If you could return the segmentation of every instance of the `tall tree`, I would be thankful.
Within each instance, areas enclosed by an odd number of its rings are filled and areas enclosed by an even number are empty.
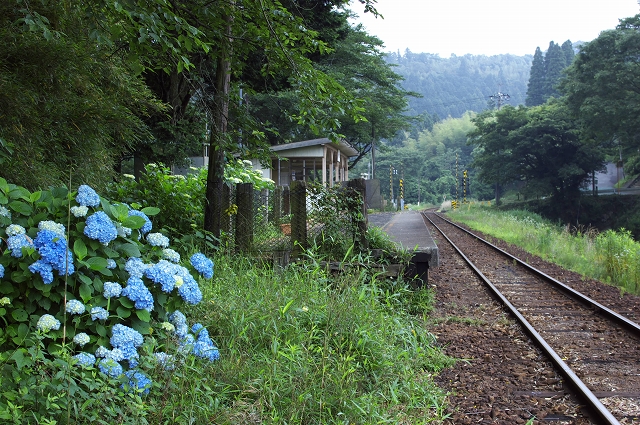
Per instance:
[[[540,48],[537,47],[534,54],[530,72],[529,82],[528,82],[526,99],[525,104],[527,106],[534,106],[544,104],[545,96],[545,69],[544,58]]]
[[[558,44],[551,41],[548,49],[545,55],[545,59],[544,63],[545,67],[545,101],[551,97],[559,97],[560,94],[556,87],[562,76],[562,72],[567,65],[564,52]]]
[[[566,65],[567,67],[571,65],[575,57],[575,53],[573,48],[573,44],[570,40],[566,40],[561,46],[561,48],[564,53]]]
[[[594,40],[582,46],[567,74],[567,78],[560,87],[566,95],[568,105],[575,117],[581,120],[588,136],[599,142],[615,141],[631,151],[636,151],[640,137],[640,72],[637,59],[640,55],[640,14],[620,21],[616,29],[604,31]]]

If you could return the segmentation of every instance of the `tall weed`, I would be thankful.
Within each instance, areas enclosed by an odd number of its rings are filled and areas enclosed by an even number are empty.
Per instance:
[[[600,233],[590,228],[571,228],[554,224],[536,214],[521,210],[502,212],[483,207],[474,206],[469,208],[463,208],[449,214],[452,219],[465,223],[472,228],[521,247],[531,253],[586,276],[619,286],[622,291],[640,294],[640,244],[632,239],[630,232],[622,228],[618,231],[610,230]]]

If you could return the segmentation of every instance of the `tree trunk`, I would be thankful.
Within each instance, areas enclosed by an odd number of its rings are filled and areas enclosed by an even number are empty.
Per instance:
[[[224,151],[228,122],[231,57],[231,39],[229,38],[221,50],[217,61],[215,81],[215,96],[213,116],[214,125],[210,137],[208,170],[207,179],[204,225],[206,231],[211,232],[216,239],[220,240],[222,217],[222,204],[225,151]],[[231,23],[234,18],[230,15],[226,17],[227,25],[226,32],[227,36],[231,37]]]

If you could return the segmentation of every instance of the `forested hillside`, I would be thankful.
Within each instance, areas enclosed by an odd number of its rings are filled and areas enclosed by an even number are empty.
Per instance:
[[[424,53],[413,53],[408,50],[402,56],[399,52],[388,54],[387,61],[398,66],[393,70],[405,78],[403,89],[421,94],[422,98],[410,98],[408,115],[416,115],[426,113],[437,116],[443,119],[449,116],[455,118],[460,117],[467,111],[479,112],[487,108],[491,96],[499,92],[509,94],[510,98],[509,104],[515,106],[525,103],[527,88],[533,55],[520,56],[510,55],[483,56],[469,55],[443,58],[436,54]]]

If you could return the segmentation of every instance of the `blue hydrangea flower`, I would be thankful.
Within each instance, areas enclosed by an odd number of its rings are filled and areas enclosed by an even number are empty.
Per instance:
[[[66,230],[64,225],[50,220],[44,220],[39,222],[38,227],[39,231],[46,230],[52,232],[62,237],[66,237]]]
[[[113,378],[116,378],[122,375],[123,371],[122,366],[114,360],[110,359],[101,359],[98,363],[99,370],[106,375]]]
[[[207,359],[211,361],[218,360],[220,356],[218,348],[214,344],[210,337],[206,328],[200,327],[198,330],[196,341],[193,347],[193,352],[196,356]]]
[[[169,322],[175,326],[175,334],[180,338],[184,338],[187,334],[189,329],[187,324],[185,315],[177,309],[176,311],[169,315]]]
[[[82,206],[97,207],[100,203],[100,198],[98,194],[90,186],[86,185],[81,185],[78,189],[78,193],[76,197],[76,202]]]
[[[61,324],[59,320],[58,320],[53,316],[49,314],[43,314],[39,319],[36,326],[37,329],[43,332],[47,332],[51,330],[58,330]]]
[[[119,237],[121,237],[125,238],[131,236],[132,232],[132,229],[128,227],[123,226],[118,223],[116,224],[117,228],[117,233]]]
[[[163,259],[165,259],[174,263],[179,263],[180,261],[180,254],[174,250],[169,248],[165,248],[164,250],[163,248],[162,255]]]
[[[81,353],[74,355],[73,358],[77,360],[77,364],[83,366],[87,367],[92,366],[94,365],[96,360],[95,356],[89,353],[81,352]]]
[[[170,243],[169,238],[165,236],[160,233],[151,233],[146,236],[146,238],[148,243],[152,246],[166,248],[168,247]]]
[[[111,345],[118,348],[122,348],[123,346],[132,345],[136,347],[142,345],[143,341],[143,336],[139,332],[134,329],[124,325],[120,324],[115,324],[112,328],[112,336],[110,340]]]
[[[140,278],[130,277],[127,282],[127,286],[122,290],[121,295],[125,296],[135,303],[135,307],[138,309],[145,309],[149,311],[153,310],[154,306],[154,300],[152,295],[148,288],[144,284],[144,283]]]
[[[194,268],[204,277],[208,279],[212,278],[214,273],[214,264],[212,260],[208,258],[202,253],[196,253],[191,256],[190,261]]]
[[[145,270],[145,276],[155,283],[161,285],[162,292],[170,293],[176,284],[176,276],[179,272],[179,266],[166,260],[161,260],[157,263],[152,265]]]
[[[38,233],[34,241],[34,245],[37,249],[41,257],[41,260],[51,265],[53,269],[57,271],[60,275],[69,274],[73,274],[75,270],[73,262],[73,253],[68,248],[66,238],[55,231],[47,229],[41,229]]]
[[[70,211],[74,217],[78,218],[87,216],[88,211],[88,207],[86,206],[71,206]]]
[[[175,360],[173,355],[170,355],[164,352],[155,352],[154,356],[159,365],[165,370],[166,370],[170,371],[175,369]]]
[[[81,314],[85,312],[85,308],[84,304],[77,300],[68,300],[66,304],[66,311],[71,314],[73,315],[77,314]]]
[[[0,205],[0,216],[2,216],[11,219],[11,212],[5,207]]]
[[[33,244],[30,238],[25,234],[19,234],[10,237],[7,239],[7,243],[8,247],[11,251],[11,254],[13,257],[20,258],[22,257],[22,247],[33,247]]]
[[[140,391],[145,394],[148,394],[151,386],[152,382],[147,376],[142,373],[138,371],[133,370],[125,371],[125,375],[129,380],[128,384],[131,389],[135,389],[136,391]],[[121,387],[124,388],[124,383]]]
[[[197,304],[202,301],[203,297],[202,293],[197,283],[192,276],[188,275],[189,276],[181,276],[184,282],[178,289],[178,293],[183,299],[186,303],[193,305]]]
[[[41,260],[37,260],[28,267],[29,271],[33,273],[39,273],[45,284],[51,284],[53,281],[53,271],[52,266],[48,263]]]
[[[95,356],[99,358],[104,358],[108,355],[110,350],[109,350],[103,346],[99,346],[96,350],[95,352]]]
[[[141,278],[144,276],[145,270],[150,266],[142,262],[141,258],[136,257],[131,257],[125,264],[125,269],[131,277]]]
[[[115,282],[105,282],[103,286],[103,296],[108,299],[114,297],[119,297],[122,291],[122,286],[119,284]]]
[[[115,269],[117,265],[115,260],[113,259],[107,259],[107,269]]]
[[[91,310],[91,318],[93,321],[100,320],[105,320],[108,318],[109,314],[107,310],[102,307],[93,307]]]
[[[0,264],[0,278],[3,278],[4,276],[5,271],[4,266]]]
[[[143,336],[137,331],[124,325],[117,324],[112,327],[112,335],[110,339],[110,342],[113,347],[121,350],[124,359],[129,360],[130,365],[137,363],[138,354],[136,348],[143,344]]]
[[[105,245],[106,245],[117,237],[117,230],[115,225],[106,213],[102,211],[98,211],[87,218],[84,234],[91,239],[98,240]]]
[[[129,214],[129,216],[133,215],[141,217],[145,219],[145,224],[139,230],[139,232],[143,235],[151,231],[152,229],[152,223],[146,214],[140,211],[131,209],[128,214]]]
[[[26,231],[24,227],[16,224],[11,224],[6,228],[5,232],[8,237],[24,234],[26,233]]]
[[[114,348],[111,350],[106,350],[106,354],[102,357],[109,359],[111,359],[118,362],[123,360],[125,359],[125,355],[123,351],[119,348]]]
[[[73,342],[77,344],[81,347],[82,347],[88,343],[89,343],[90,339],[89,335],[83,332],[75,335],[73,339]],[[95,362],[95,357],[94,360]]]

